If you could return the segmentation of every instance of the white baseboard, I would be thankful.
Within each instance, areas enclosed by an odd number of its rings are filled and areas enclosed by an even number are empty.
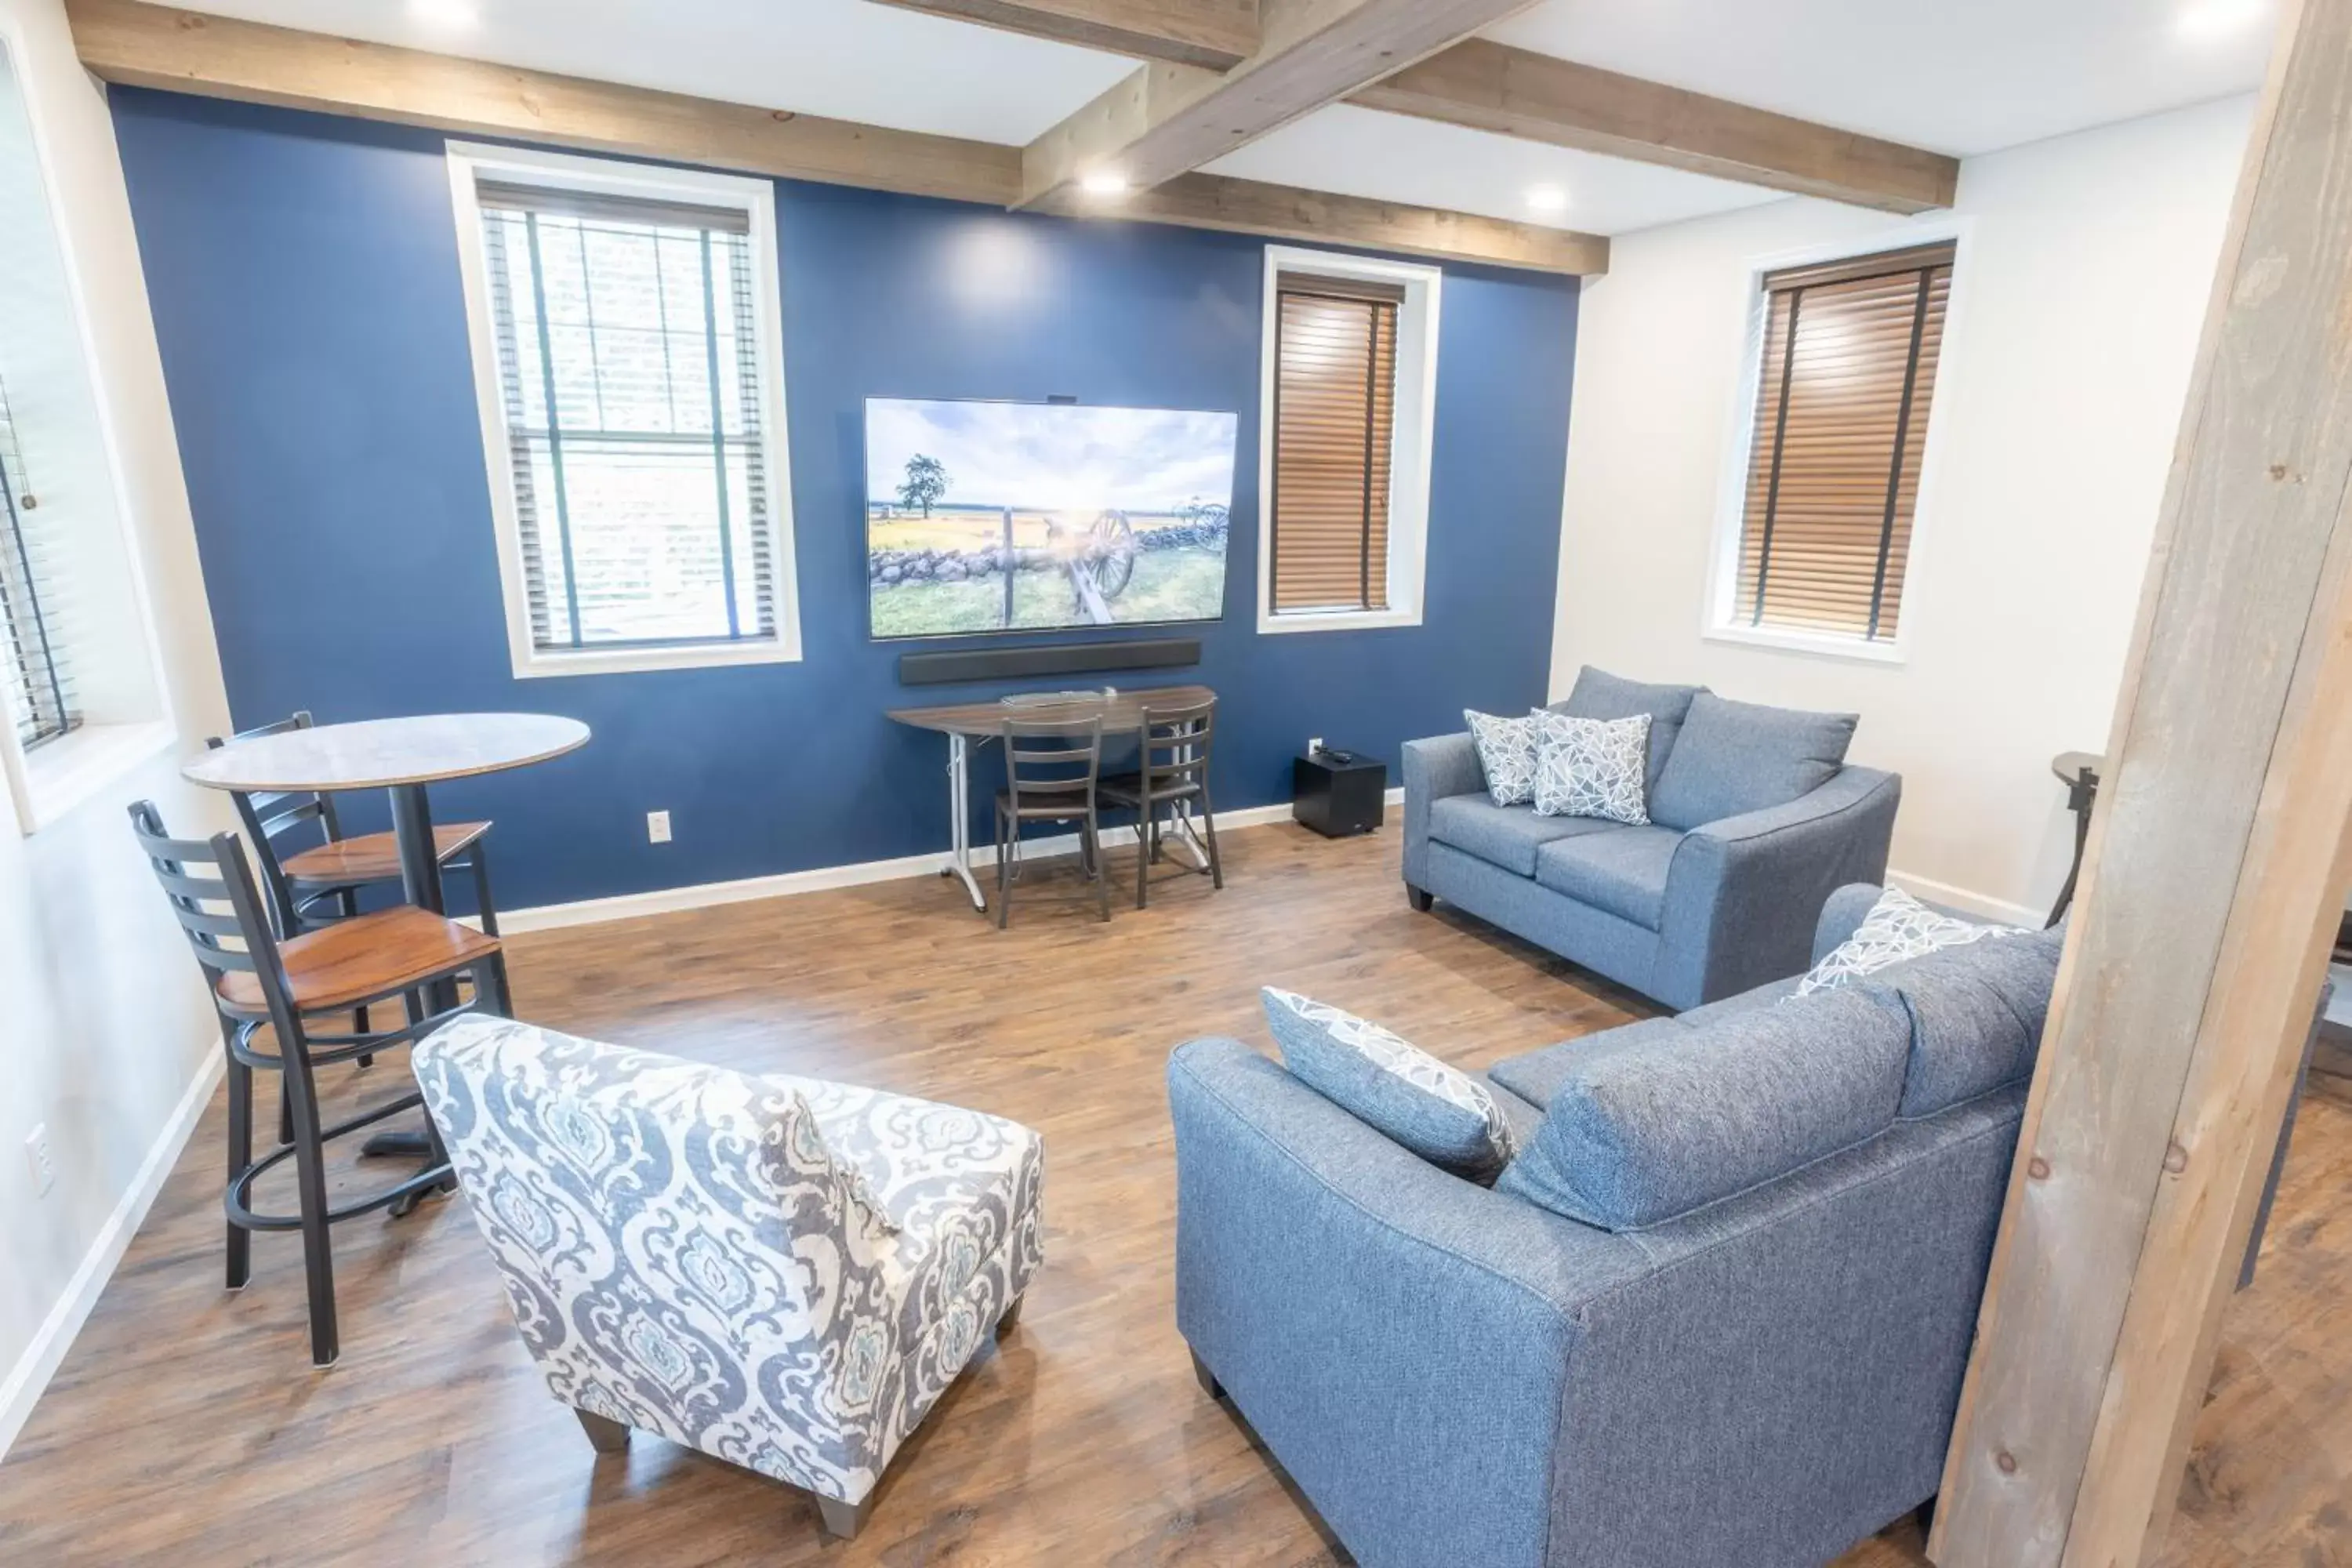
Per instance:
[[[520,933],[578,926],[938,874],[947,859],[945,851],[903,857],[504,911],[499,916],[501,933]],[[1287,802],[1218,812],[1214,820],[1222,832],[1289,819],[1293,807]],[[1078,837],[1075,833],[1024,840],[1024,852],[1031,857],[1075,854]],[[971,853],[974,868],[994,867],[993,845],[979,845]],[[1402,788],[1391,788],[1385,796],[1390,808],[1402,806]]]
[[[1926,901],[1980,915],[1987,919],[2034,930],[2042,929],[2048,918],[2047,909],[2038,910],[1890,868],[1886,879]]]
[[[4,1458],[90,1312],[194,1130],[226,1067],[221,1051],[212,1049],[115,1207],[98,1234],[63,1293],[0,1387],[0,1458]]]

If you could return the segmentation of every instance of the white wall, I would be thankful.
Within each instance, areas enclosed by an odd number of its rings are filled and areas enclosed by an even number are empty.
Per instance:
[[[2072,853],[2072,823],[2048,763],[2060,751],[2104,747],[2199,333],[2253,106],[2251,97],[2197,107],[1966,161],[1956,208],[1966,220],[1905,614],[1907,659],[1899,667],[1708,640],[1700,634],[1727,447],[1745,411],[1741,387],[1751,264],[1760,257],[1839,241],[1882,247],[1906,220],[1800,199],[1618,237],[1609,274],[1587,286],[1580,322],[1551,686],[1559,698],[1587,661],[1644,680],[1703,681],[1728,698],[1861,713],[1852,759],[1905,775],[1891,868],[1917,890],[2015,920],[2048,907]]]
[[[105,463],[109,472],[60,472],[56,493],[106,494],[113,504],[75,511],[75,526],[114,531],[111,552],[134,566],[133,605],[143,601],[178,741],[32,837],[19,837],[0,812],[0,1450],[11,1440],[152,1194],[218,1065],[217,1037],[196,971],[129,835],[122,806],[143,795],[155,797],[175,831],[209,832],[229,824],[224,802],[177,782],[182,755],[226,725],[226,700],[123,182],[102,95],[76,62],[59,0],[0,0],[0,32],[32,123],[77,330],[83,340],[100,439],[58,463]],[[28,1131],[47,1123],[58,1172],[51,1192],[37,1196],[23,1148]],[[0,289],[18,289],[25,279],[0,275]]]

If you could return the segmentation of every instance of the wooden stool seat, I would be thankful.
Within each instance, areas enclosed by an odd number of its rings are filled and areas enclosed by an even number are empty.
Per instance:
[[[413,988],[452,971],[482,962],[501,949],[498,939],[412,906],[404,906],[341,921],[285,942],[278,947],[293,1005],[302,1013],[341,1009]],[[258,1017],[268,1014],[262,990],[253,973],[234,971],[222,975],[215,988],[223,1007],[241,1016]]]
[[[282,870],[289,881],[305,888],[338,886],[400,880],[401,869],[395,836],[385,832],[330,840],[283,858]],[[444,863],[471,849],[490,827],[488,821],[436,826],[434,835],[436,859]]]

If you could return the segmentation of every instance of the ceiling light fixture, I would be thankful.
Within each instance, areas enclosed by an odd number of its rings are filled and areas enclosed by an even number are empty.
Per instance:
[[[2271,9],[2266,0],[2191,0],[2176,16],[2175,30],[2180,37],[2200,41],[2216,40],[2240,33],[2263,18]]]
[[[1564,212],[1570,205],[1569,194],[1564,188],[1551,184],[1539,184],[1529,189],[1526,195],[1526,203],[1531,210],[1540,214],[1554,214]]]
[[[466,0],[409,0],[407,8],[413,20],[436,31],[451,32],[471,31],[478,26],[480,18],[477,8]]]
[[[1098,197],[1116,197],[1125,195],[1129,188],[1129,182],[1124,174],[1116,171],[1097,171],[1083,175],[1080,187],[1088,195]]]

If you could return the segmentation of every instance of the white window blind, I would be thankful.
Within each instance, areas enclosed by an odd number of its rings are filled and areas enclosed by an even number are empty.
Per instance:
[[[20,746],[27,750],[77,728],[81,721],[62,637],[65,608],[53,563],[54,542],[47,538],[36,492],[31,489],[5,388],[0,388],[0,676],[5,676],[8,714]]]
[[[477,188],[532,645],[544,651],[771,642],[779,637],[775,537],[764,443],[750,218],[744,211],[503,184],[484,178]]]

